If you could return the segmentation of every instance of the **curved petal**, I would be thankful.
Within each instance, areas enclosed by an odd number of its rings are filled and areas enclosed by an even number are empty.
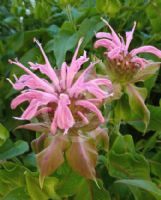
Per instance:
[[[128,50],[130,44],[133,38],[134,31],[136,26],[136,22],[135,21],[132,29],[132,30],[128,32],[126,32],[126,44],[125,49]]]
[[[36,114],[39,107],[42,103],[43,102],[40,102],[35,99],[31,100],[31,101],[29,105],[26,110],[25,110],[20,118],[24,120],[29,120],[33,118],[34,116],[35,118],[35,114]]]
[[[45,91],[53,93],[54,92],[54,88],[49,84],[48,85],[47,81],[45,81],[37,76],[27,68],[21,63],[17,61],[15,61],[9,60],[10,64],[14,64],[18,66],[31,76],[34,80],[37,85],[39,85],[39,88],[44,90]]]
[[[82,84],[85,80],[91,70],[92,70],[96,63],[98,63],[98,60],[97,62],[91,63],[82,73],[76,81],[71,88],[70,87],[68,91],[71,97],[72,97],[76,91],[81,89],[82,85]]]
[[[134,56],[140,53],[148,53],[153,54],[160,58],[161,58],[161,51],[155,47],[151,46],[145,46],[141,47],[134,49],[129,53],[133,56]]]
[[[86,51],[84,51],[84,55],[79,58],[76,60],[76,59],[73,61],[72,62],[70,65],[71,66],[67,68],[67,81],[66,85],[67,83],[67,88],[71,87],[71,85],[73,81],[75,76],[83,64],[89,60],[89,58],[87,58]]]
[[[108,49],[109,50],[110,50],[116,47],[116,46],[113,42],[113,41],[106,39],[100,39],[96,41],[94,45],[94,48],[104,47]]]
[[[111,39],[112,41],[113,38],[111,34],[109,33],[103,32],[100,32],[96,33],[96,38],[104,38]]]
[[[92,103],[87,100],[80,100],[76,101],[75,105],[84,107],[85,108],[95,113],[102,124],[103,122],[104,124],[104,117],[102,115],[101,111]]]
[[[20,104],[26,101],[30,102],[33,99],[37,99],[37,101],[41,101],[41,102],[46,104],[50,102],[56,102],[58,101],[57,97],[52,94],[39,91],[33,90],[26,92],[21,94],[12,100],[11,104],[11,108],[14,109]]]
[[[55,85],[57,87],[59,87],[59,80],[54,70],[51,66],[49,61],[44,51],[40,42],[34,38],[34,43],[35,41],[38,46],[39,46],[40,50],[43,55],[45,62],[45,64],[44,65],[40,64],[34,64],[30,62],[28,63],[30,64],[32,69],[37,70],[35,69],[39,69],[41,72],[42,73],[48,76],[52,81]]]
[[[110,25],[106,20],[102,18],[103,21],[110,29],[111,30],[113,39],[112,40],[116,43],[114,44],[121,45],[121,43],[120,39],[116,33]]]
[[[77,113],[82,120],[85,124],[88,124],[89,122],[87,118],[82,112],[78,111]]]
[[[147,65],[149,63],[146,59],[137,57],[133,57],[135,58],[132,58],[131,62],[138,64],[142,67],[140,68],[144,68],[146,64]]]

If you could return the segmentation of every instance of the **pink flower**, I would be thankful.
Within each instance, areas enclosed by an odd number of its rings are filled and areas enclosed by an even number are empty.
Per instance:
[[[123,70],[129,70],[129,69],[134,71],[146,67],[146,65],[150,64],[151,62],[143,58],[138,57],[137,54],[142,53],[148,53],[153,54],[160,58],[161,58],[161,51],[156,48],[152,46],[145,46],[133,49],[132,51],[128,51],[129,47],[130,44],[133,38],[133,34],[136,26],[136,24],[134,21],[134,25],[131,31],[127,32],[126,33],[126,42],[123,38],[123,37],[117,34],[116,33],[108,23],[107,21],[103,19],[103,21],[104,21],[111,31],[111,33],[101,32],[97,32],[96,37],[100,39],[96,41],[94,45],[95,48],[101,47],[105,47],[107,50],[105,53],[108,59],[108,61],[112,63],[119,68],[119,66]]]
[[[89,113],[93,113],[99,119],[100,123],[104,123],[104,119],[101,112],[98,108],[103,101],[105,99],[112,95],[111,91],[112,85],[108,79],[95,77],[94,79],[90,78],[92,77],[91,71],[96,63],[92,63],[83,71],[79,71],[82,65],[89,60],[85,51],[82,57],[77,58],[79,48],[82,42],[82,39],[80,40],[76,49],[70,65],[65,62],[62,64],[61,69],[56,71],[52,68],[46,55],[40,43],[36,39],[34,40],[39,47],[43,55],[46,64],[35,64],[29,61],[30,68],[33,70],[39,70],[41,73],[46,75],[49,78],[47,79],[40,78],[29,69],[19,62],[17,60],[13,61],[8,61],[12,64],[15,64],[24,70],[26,74],[21,76],[19,79],[14,75],[16,82],[14,83],[10,80],[9,80],[15,90],[22,90],[20,95],[15,98],[11,103],[11,108],[14,109],[20,104],[26,101],[30,104],[23,113],[19,119],[24,120],[30,120],[34,117],[36,117],[46,113],[51,118],[50,129],[53,135],[59,129],[64,130],[64,133],[67,133],[69,129],[75,126],[81,122],[85,125],[89,123]],[[30,124],[29,128],[37,129],[39,126]]]

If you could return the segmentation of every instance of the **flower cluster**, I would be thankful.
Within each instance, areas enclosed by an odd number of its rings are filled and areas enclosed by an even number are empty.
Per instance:
[[[102,32],[98,32],[96,35],[97,40],[94,45],[95,48],[103,47],[107,49],[105,53],[106,56],[108,61],[108,68],[109,66],[111,72],[113,72],[115,77],[120,81],[122,80],[125,81],[129,81],[133,76],[135,74],[139,71],[138,70],[144,69],[147,65],[151,64],[151,61],[145,59],[137,56],[137,54],[144,53],[148,53],[153,54],[160,58],[161,58],[161,51],[158,49],[152,46],[144,46],[128,51],[130,43],[131,43],[136,25],[134,21],[134,25],[131,31],[127,32],[126,33],[126,42],[123,37],[117,34],[116,33],[106,20],[103,19],[103,20],[109,28],[111,31],[111,33]]]
[[[14,89],[18,90],[22,90],[20,95],[13,99],[11,106],[13,110],[20,104],[26,101],[29,102],[29,105],[23,113],[19,119],[24,120],[30,120],[34,117],[40,117],[44,114],[48,114],[51,121],[50,125],[50,130],[52,134],[56,133],[58,129],[63,130],[65,135],[68,131],[68,130],[73,127],[79,126],[81,124],[85,125],[89,123],[90,118],[90,114],[93,113],[98,119],[101,123],[105,122],[101,112],[98,108],[102,103],[104,99],[105,99],[112,95],[112,86],[111,81],[106,78],[92,77],[91,71],[94,67],[96,63],[92,63],[84,70],[80,71],[82,65],[89,60],[85,51],[82,57],[77,58],[79,48],[82,42],[81,38],[79,42],[74,54],[70,66],[65,62],[62,64],[61,69],[56,71],[52,68],[46,55],[40,43],[35,39],[34,39],[41,51],[45,61],[45,64],[35,64],[29,61],[30,68],[33,70],[39,70],[43,74],[47,75],[47,79],[40,78],[29,69],[22,64],[18,60],[12,61],[8,61],[12,64],[15,64],[25,71],[27,73],[19,78],[15,77],[16,82],[14,83],[10,80],[9,80],[13,86]]]

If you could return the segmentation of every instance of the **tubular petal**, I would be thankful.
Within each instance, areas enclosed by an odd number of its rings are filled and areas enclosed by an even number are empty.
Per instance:
[[[87,100],[78,100],[78,102],[77,100],[75,104],[78,106],[81,106],[95,113],[102,124],[104,121],[104,119],[100,110],[92,103]]]

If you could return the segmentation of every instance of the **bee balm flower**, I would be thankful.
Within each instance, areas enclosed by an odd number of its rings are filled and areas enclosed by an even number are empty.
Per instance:
[[[101,123],[105,122],[101,112],[98,107],[103,101],[111,95],[110,91],[112,86],[110,80],[103,78],[90,78],[91,71],[96,63],[92,63],[83,71],[79,71],[82,65],[89,60],[85,51],[82,57],[77,58],[78,51],[80,46],[82,42],[82,38],[79,42],[69,67],[66,62],[63,63],[60,70],[54,70],[51,66],[47,57],[40,43],[35,39],[35,41],[39,47],[45,60],[45,64],[35,64],[29,61],[30,68],[33,70],[40,70],[41,73],[46,75],[48,79],[44,79],[39,77],[26,67],[17,60],[13,61],[8,61],[12,64],[15,64],[24,70],[26,74],[21,76],[19,79],[15,76],[16,83],[13,83],[9,80],[13,86],[14,89],[18,90],[22,90],[20,95],[13,99],[11,104],[11,108],[14,109],[20,104],[26,101],[29,102],[29,105],[23,113],[19,119],[26,120],[30,120],[34,117],[47,113],[51,120],[50,128],[53,135],[56,133],[57,129],[60,129],[67,133],[69,129],[73,127],[78,125],[80,121],[84,124],[89,124],[89,113],[93,113],[98,119]],[[105,91],[104,88],[108,88]],[[32,126],[30,124],[30,129]]]
[[[138,48],[132,49],[134,50],[129,51],[129,46],[133,38],[133,34],[135,29],[136,24],[134,21],[134,25],[131,31],[127,32],[126,33],[126,41],[124,41],[123,37],[117,34],[116,33],[106,20],[102,19],[107,25],[111,31],[111,33],[101,32],[96,33],[96,38],[100,38],[95,42],[94,47],[96,48],[103,47],[107,49],[105,53],[106,56],[108,60],[108,64],[111,72],[113,73],[117,80],[121,81],[122,80],[127,80],[125,81],[131,80],[134,74],[135,74],[140,70],[144,69],[147,66],[151,64],[151,61],[141,58],[137,56],[139,53],[148,53],[153,54],[160,58],[161,58],[161,51],[156,48],[152,46],[143,46]]]

